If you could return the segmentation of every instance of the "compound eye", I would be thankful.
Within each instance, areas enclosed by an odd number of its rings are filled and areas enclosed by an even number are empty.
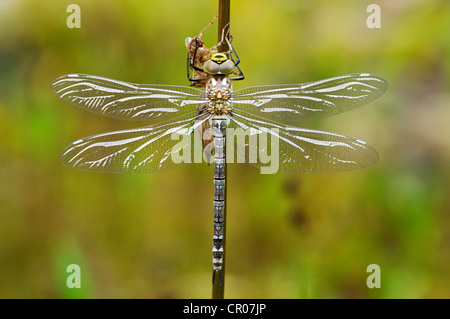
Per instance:
[[[219,64],[211,60],[209,60],[205,62],[203,68],[206,73],[213,75],[217,74],[219,72],[220,68]]]
[[[235,67],[234,62],[230,60],[228,60],[226,61],[220,65],[220,69],[221,73],[227,75],[233,72],[233,71]]]

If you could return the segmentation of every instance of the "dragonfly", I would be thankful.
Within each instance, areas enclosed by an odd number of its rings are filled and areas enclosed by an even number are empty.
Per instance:
[[[377,75],[366,73],[355,73],[302,84],[279,84],[248,87],[234,91],[232,84],[237,63],[225,53],[214,53],[201,65],[201,71],[208,76],[203,88],[171,85],[137,84],[86,74],[70,74],[59,77],[52,84],[52,91],[63,100],[88,111],[123,120],[152,121],[149,126],[99,134],[80,139],[67,146],[61,154],[61,162],[71,168],[86,171],[116,173],[151,173],[175,169],[188,164],[194,160],[179,160],[180,154],[191,154],[196,140],[202,137],[192,133],[207,121],[212,131],[214,173],[213,230],[213,282],[216,275],[222,283],[223,250],[224,234],[223,229],[225,200],[226,165],[230,157],[228,144],[234,144],[235,140],[230,139],[230,131],[242,131],[247,137],[240,139],[233,149],[240,160],[263,169],[268,163],[258,150],[264,148],[277,156],[277,171],[291,173],[340,172],[368,168],[378,161],[378,153],[373,147],[360,139],[340,134],[303,128],[299,126],[302,121],[327,118],[371,102],[387,90],[387,82]],[[253,137],[260,138],[264,136],[278,142],[277,147],[255,143]],[[187,142],[181,144],[180,137]]]

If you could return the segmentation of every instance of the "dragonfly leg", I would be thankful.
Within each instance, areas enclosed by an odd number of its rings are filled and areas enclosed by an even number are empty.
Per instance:
[[[227,36],[226,39],[225,37],[227,43],[230,48],[230,52],[231,51],[235,54],[237,59],[235,62],[231,56],[232,61],[234,62],[236,67],[240,63],[240,59],[236,51],[232,45],[231,46],[231,41],[230,41]],[[230,53],[231,55],[231,52]]]
[[[237,67],[237,72],[236,70],[232,73],[238,76],[234,77],[230,77],[230,80],[241,80],[245,79],[245,77],[242,71],[238,65],[236,64],[239,63],[239,60],[235,65],[236,69]],[[230,59],[234,62],[233,58]]]
[[[204,72],[204,70],[200,68],[199,68],[195,65],[195,61],[197,49],[196,47],[193,60],[190,59],[190,54],[188,51],[187,58],[187,76],[188,80],[192,82],[195,81],[203,81],[209,79],[206,77],[199,77],[201,78],[195,77],[195,73],[191,79],[190,72],[190,70],[191,68],[196,71],[205,73]]]
[[[232,45],[231,46],[231,42],[233,39],[231,35],[231,40],[228,39],[228,35],[226,38],[225,36],[225,41],[226,41],[230,49],[229,53],[230,57],[234,64],[237,69],[237,71],[235,74],[239,76],[235,77],[229,79],[236,80],[241,80],[245,78],[245,77],[242,71],[238,65],[240,63],[240,59],[236,51]],[[235,61],[231,53],[234,53],[235,57],[236,55],[237,60]]]
[[[199,38],[195,39],[196,43],[196,45],[193,57],[191,61],[189,61],[192,69],[197,71],[204,72],[203,69],[200,68],[195,65],[195,63],[197,59],[197,53],[199,46],[198,39]],[[189,57],[189,52],[188,54],[188,59]]]

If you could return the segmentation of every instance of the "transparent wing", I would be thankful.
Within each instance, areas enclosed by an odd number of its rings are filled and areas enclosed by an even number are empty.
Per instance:
[[[81,74],[69,74],[56,79],[52,85],[52,89],[55,94],[62,99],[74,105],[92,112],[118,119],[131,120],[167,120],[188,114],[193,114],[197,104],[207,102],[198,100],[202,91],[200,90],[188,87],[167,85],[143,85],[130,83],[97,76]]]
[[[376,75],[364,73],[345,75],[328,79],[304,84],[284,85],[270,85],[245,88],[234,92],[232,96],[233,112],[241,114],[252,114],[262,118],[288,124],[302,120],[319,119],[335,115],[352,109],[368,103],[383,94],[387,88],[387,82],[382,78]]]
[[[375,164],[378,160],[378,154],[375,149],[363,141],[356,138],[339,134],[283,125],[255,118],[234,114],[230,119],[230,127],[235,128],[236,136],[234,142],[228,141],[231,133],[227,132],[227,147],[234,147],[237,154],[237,159],[258,167],[266,167],[268,172],[272,173],[278,171],[292,173],[340,172],[366,168]],[[240,138],[239,134],[248,135],[244,138]]]
[[[196,118],[188,117],[177,122],[107,133],[87,137],[76,141],[67,147],[61,154],[61,162],[71,168],[87,171],[122,173],[149,173],[168,170],[181,167],[188,163],[180,162],[180,156],[187,152],[190,154],[195,134],[191,134],[193,130],[202,124],[207,118],[196,122]]]

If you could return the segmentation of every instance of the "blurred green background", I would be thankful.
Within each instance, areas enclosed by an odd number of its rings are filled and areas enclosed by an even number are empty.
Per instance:
[[[450,261],[450,169],[450,4],[447,0],[373,1],[381,6],[381,29],[369,29],[366,25],[368,1],[307,1],[233,0],[231,6],[231,28],[246,80],[235,84],[235,88],[264,84],[300,83],[356,72],[369,72],[383,76],[389,83],[388,93],[366,106],[326,120],[303,123],[307,127],[346,134],[366,140],[380,152],[380,162],[368,170],[344,173],[303,175],[261,175],[258,169],[244,164],[229,164],[226,298],[450,298]],[[0,0],[0,298],[210,298],[211,292],[212,206],[212,167],[197,163],[178,170],[148,175],[121,175],[80,172],[65,167],[58,161],[61,150],[74,140],[97,133],[133,127],[147,123],[122,122],[77,109],[54,96],[49,86],[56,77],[69,73],[87,73],[138,83],[189,85],[186,75],[184,38],[196,35],[217,13],[217,1],[182,0],[74,1]],[[66,267],[73,263],[81,266],[81,289],[66,288]],[[72,2],[81,6],[81,29],[68,29],[66,7]],[[381,289],[370,289],[366,287],[367,265],[378,264],[381,268]],[[216,25],[202,37],[209,48],[217,42]]]

